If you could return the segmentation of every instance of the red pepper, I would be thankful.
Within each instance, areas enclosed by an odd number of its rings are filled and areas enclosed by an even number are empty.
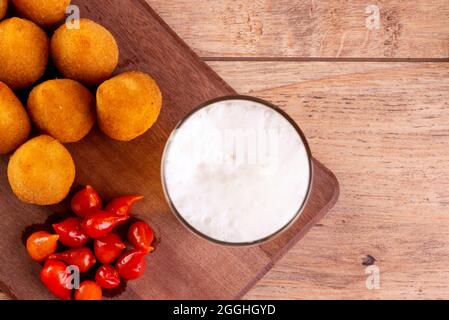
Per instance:
[[[70,275],[67,269],[67,265],[61,261],[53,260],[47,260],[40,274],[41,280],[51,293],[60,299],[65,300],[70,300],[72,291],[71,280]]]
[[[147,252],[138,249],[134,249],[123,254],[119,259],[116,264],[117,271],[119,272],[120,276],[126,280],[132,280],[136,279],[140,277],[144,274],[146,267],[146,262],[145,257]]]
[[[76,290],[75,295],[75,300],[102,300],[102,290],[100,286],[96,283],[92,281],[84,281],[84,282],[80,284],[80,288]]]
[[[105,211],[113,213],[120,216],[129,216],[133,205],[144,198],[143,196],[135,195],[132,195],[128,196],[124,196],[113,199],[106,207]]]
[[[114,233],[111,233],[103,237],[95,240],[94,245],[94,251],[96,256],[101,263],[105,264],[109,264],[116,260],[120,255],[126,246],[118,235]]]
[[[90,214],[83,220],[82,224],[82,228],[86,234],[90,237],[95,239],[103,237],[109,233],[117,226],[129,219],[129,216],[119,216],[109,212],[99,211],[98,212]]]
[[[56,251],[59,235],[53,235],[43,231],[39,231],[41,232],[36,232],[31,235],[27,240],[26,244],[27,250],[32,259],[39,262],[44,260],[50,255]]]
[[[147,252],[151,252],[155,249],[151,246],[154,240],[154,233],[150,226],[142,221],[140,221],[135,223],[129,228],[128,233],[128,239],[131,245],[138,249],[141,249]]]
[[[83,218],[91,212],[98,211],[102,209],[102,201],[98,193],[90,186],[86,186],[84,189],[75,194],[71,201],[71,205],[72,211],[80,217]]]
[[[81,225],[81,220],[77,218],[69,218],[60,223],[52,224],[54,229],[59,236],[59,241],[64,245],[72,248],[81,247],[87,243],[89,239],[88,235],[82,230]]]
[[[96,273],[95,280],[101,287],[107,289],[111,289],[115,288],[119,286],[121,281],[120,276],[118,272],[113,266],[107,265],[103,265],[98,269]]]
[[[58,253],[50,255],[47,259],[54,260],[60,260],[65,262],[70,265],[73,265],[79,268],[79,271],[82,273],[87,272],[90,268],[94,266],[96,262],[96,258],[92,252],[89,248],[84,247],[82,248],[78,248],[69,250],[62,253]]]

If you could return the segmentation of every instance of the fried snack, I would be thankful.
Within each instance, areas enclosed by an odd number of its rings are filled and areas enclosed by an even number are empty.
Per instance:
[[[95,99],[88,89],[78,82],[66,79],[48,80],[39,85],[32,90],[29,96],[28,103],[28,110],[32,121],[40,130],[63,143],[70,143],[79,141],[87,135],[93,126],[95,121]]]
[[[75,167],[73,159],[67,149],[60,143],[48,135],[43,135],[30,140],[20,147],[12,156],[8,165],[8,176],[9,182],[13,191],[19,199],[25,203],[40,205],[50,205],[59,203],[67,196],[73,183],[75,176]]]
[[[45,32],[32,22],[18,18],[12,18],[0,22],[0,81],[4,82],[13,89],[20,89],[29,86],[39,79],[44,73],[48,62],[49,46],[49,40]]]
[[[140,72],[131,71],[119,75],[103,83],[97,90],[97,115],[100,127],[103,132],[111,138],[122,141],[130,141],[143,134],[155,123],[160,113],[162,105],[162,97],[161,92],[155,80],[145,73]]]
[[[13,151],[25,142],[30,132],[30,121],[26,112],[22,104],[9,87],[1,81],[0,84],[0,155],[9,153]]]
[[[79,81],[87,85],[96,85],[101,83],[110,77],[117,65],[119,56],[119,52],[117,44],[112,34],[102,26],[88,19],[80,19],[80,29],[70,29],[64,24],[56,31],[51,40],[51,52],[53,60],[57,68],[65,77]]]
[[[60,21],[64,18],[67,6],[69,6],[71,1],[69,0],[12,0],[12,2],[17,11],[19,15],[34,22],[39,25],[45,27],[50,27],[54,25]]]
[[[8,6],[8,0],[0,0],[0,20],[4,18],[6,14]]]

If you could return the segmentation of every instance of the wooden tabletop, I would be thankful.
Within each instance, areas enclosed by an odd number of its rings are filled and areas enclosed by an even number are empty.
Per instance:
[[[400,0],[369,1],[306,0],[302,1],[282,0],[146,0],[174,30],[237,91],[270,100],[291,114],[307,135],[314,155],[337,175],[341,185],[340,201],[327,217],[322,221],[273,268],[246,297],[252,299],[418,299],[449,298],[449,0],[404,1]]]

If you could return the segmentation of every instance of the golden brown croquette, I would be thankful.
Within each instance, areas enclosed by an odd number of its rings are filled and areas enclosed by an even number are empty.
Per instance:
[[[88,89],[78,82],[66,79],[58,79],[44,82],[33,89],[30,94],[27,105],[30,116],[34,124],[42,131],[63,143],[77,142],[86,136],[94,125],[95,119],[95,99]]]
[[[4,18],[6,14],[8,7],[8,0],[0,0],[0,20]]]
[[[49,40],[45,32],[32,22],[18,18],[11,18],[0,22],[0,81],[4,82],[13,89],[20,89],[29,86],[41,78],[45,71],[48,62],[49,46]]]
[[[25,142],[29,135],[30,131],[30,121],[26,112],[22,104],[9,87],[1,81],[0,84],[0,154],[7,154],[18,148],[21,144]]]
[[[66,9],[70,4],[70,0],[12,0],[12,2],[17,11],[19,15],[34,22],[39,25],[45,27],[49,27],[54,25],[63,19],[65,15]]]
[[[59,203],[67,196],[74,181],[75,175],[75,166],[72,157],[66,148],[56,140],[47,135],[43,135],[30,140],[21,146],[12,156],[8,165],[8,177],[11,188],[18,198],[25,203],[40,205],[50,205]]]
[[[110,77],[117,65],[119,56],[119,50],[116,42],[112,34],[104,27],[88,19],[80,19],[80,29],[68,29],[65,23],[55,32],[51,40],[51,52],[53,60],[57,68],[65,77],[79,81],[87,85],[96,85],[101,83]]]
[[[111,138],[122,141],[129,141],[145,133],[156,121],[160,113],[162,105],[162,97],[161,92],[155,80],[148,75],[141,72],[131,71],[119,75],[103,83],[97,90],[97,116],[101,130]]]

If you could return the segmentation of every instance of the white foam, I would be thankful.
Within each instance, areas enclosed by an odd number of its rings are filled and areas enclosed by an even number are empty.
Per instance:
[[[232,243],[245,243],[257,241],[273,235],[285,226],[294,218],[307,195],[311,169],[307,151],[301,138],[293,126],[278,112],[261,104],[245,100],[229,100],[215,103],[195,113],[174,133],[166,151],[164,170],[165,174],[166,190],[176,209],[190,225],[202,233],[216,240]]]

